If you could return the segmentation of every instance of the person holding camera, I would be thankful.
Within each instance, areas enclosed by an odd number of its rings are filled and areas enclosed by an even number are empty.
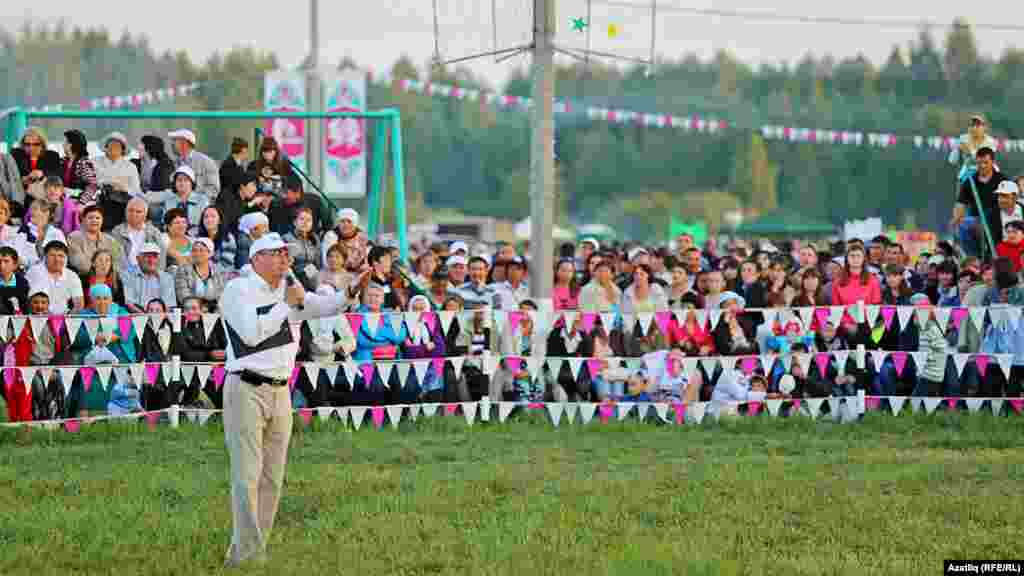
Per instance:
[[[291,170],[288,161],[282,154],[275,138],[271,137],[264,137],[261,143],[259,156],[246,170],[257,177],[257,191],[279,197],[283,192],[283,186],[291,177]]]
[[[105,155],[95,160],[97,185],[108,194],[112,192],[123,195],[136,196],[142,193],[140,176],[137,168],[125,155],[128,148],[128,141],[126,136],[119,132],[113,132],[104,139],[104,147]],[[84,204],[91,200],[87,197],[82,200]]]

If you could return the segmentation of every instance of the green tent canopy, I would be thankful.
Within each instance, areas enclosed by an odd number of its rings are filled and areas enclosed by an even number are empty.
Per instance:
[[[755,220],[743,223],[735,229],[735,235],[742,236],[778,237],[785,236],[828,236],[836,233],[837,228],[829,222],[806,217],[792,211],[774,211],[761,216]]]

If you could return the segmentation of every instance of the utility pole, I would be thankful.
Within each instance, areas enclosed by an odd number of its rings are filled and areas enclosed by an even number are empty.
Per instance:
[[[553,280],[553,238],[555,203],[553,98],[555,81],[554,68],[555,0],[534,0],[534,40],[532,50],[533,66],[531,126],[530,183],[531,228],[530,287],[531,297],[538,299],[551,299]]]
[[[316,112],[324,112],[322,80],[320,64],[319,4],[319,0],[310,0],[310,49],[307,73],[306,91],[307,99],[307,109]],[[319,185],[323,182],[323,169],[324,127],[322,119],[311,119],[306,121],[306,142],[307,174],[311,180]]]

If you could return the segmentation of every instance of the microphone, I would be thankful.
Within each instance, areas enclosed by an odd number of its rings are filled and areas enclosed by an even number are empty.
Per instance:
[[[297,280],[295,277],[294,273],[290,268],[285,276],[286,290],[289,289],[296,284]],[[298,310],[303,310],[305,306],[300,305],[295,308]]]

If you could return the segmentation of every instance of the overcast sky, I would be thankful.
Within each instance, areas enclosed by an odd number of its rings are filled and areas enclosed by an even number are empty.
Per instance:
[[[13,29],[26,20],[54,22],[61,18],[82,26],[105,25],[117,35],[124,31],[148,35],[155,50],[186,48],[195,60],[203,61],[216,51],[235,45],[256,45],[276,52],[284,68],[297,65],[309,50],[308,1],[300,0],[260,4],[227,0],[175,0],[165,3],[1,0],[0,23]],[[829,24],[825,25],[738,20],[734,18],[695,16],[670,11],[670,6],[761,11],[769,9],[758,0],[658,0],[656,53],[674,56],[693,51],[705,58],[724,47],[748,63],[794,61],[808,51],[833,54],[837,59],[862,53],[879,64],[884,61],[894,43],[905,45],[917,35],[915,30]],[[321,48],[324,61],[334,64],[347,54],[366,67],[383,70],[404,52],[418,63],[427,61],[434,49],[431,0],[321,0]],[[975,23],[1024,21],[1024,10],[1016,2],[977,4],[928,0],[861,0],[855,2],[824,2],[808,0],[773,0],[771,9],[780,13],[853,18],[929,20],[948,23],[956,16],[967,16]],[[646,58],[651,46],[650,0],[627,0],[639,6],[635,8],[601,5],[602,0],[594,0],[591,19],[593,49]],[[451,58],[493,49],[491,3],[486,0],[438,0],[441,56]],[[509,47],[529,41],[531,0],[498,0],[498,48]],[[572,31],[570,20],[585,15],[585,0],[558,0],[558,34],[555,41],[571,47],[585,47],[584,34]],[[1013,32],[976,31],[980,51],[993,56],[1018,43]],[[499,83],[514,65],[528,62],[524,56],[497,65],[491,60],[470,64],[475,72]],[[608,38],[607,24],[616,24],[621,30],[617,38]],[[945,30],[935,31],[940,44]],[[982,4],[994,9],[977,10]]]

